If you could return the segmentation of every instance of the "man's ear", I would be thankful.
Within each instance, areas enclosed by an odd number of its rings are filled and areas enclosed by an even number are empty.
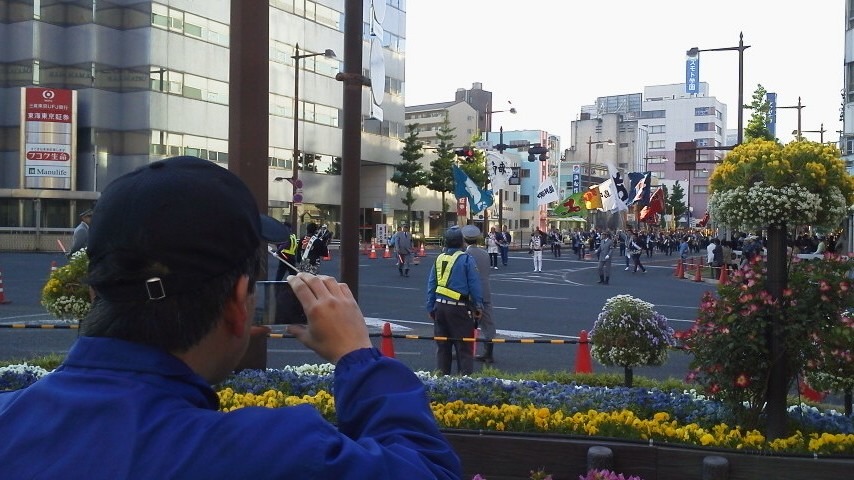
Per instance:
[[[253,320],[252,316],[254,313],[254,304],[250,305],[250,301],[254,303],[254,296],[249,290],[249,277],[243,274],[235,283],[229,298],[224,307],[223,318],[224,325],[227,327],[229,333],[235,336],[244,336],[248,330],[248,326]]]

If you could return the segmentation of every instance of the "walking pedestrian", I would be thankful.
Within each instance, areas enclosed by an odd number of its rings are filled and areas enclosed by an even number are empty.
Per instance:
[[[306,234],[301,241],[300,252],[300,261],[299,270],[313,274],[319,274],[321,258],[328,256],[328,243],[331,237],[326,225],[319,227],[316,223],[312,222],[306,225]]]
[[[467,246],[465,252],[475,260],[482,288],[483,304],[482,314],[476,323],[477,328],[481,331],[483,339],[487,341],[484,345],[484,353],[474,356],[476,360],[486,363],[494,363],[493,355],[494,345],[491,341],[495,336],[496,332],[493,316],[493,312],[491,299],[490,270],[489,266],[491,261],[490,256],[487,252],[477,246],[481,233],[478,227],[470,224],[462,228],[463,237]]]
[[[73,233],[71,246],[66,256],[70,258],[73,254],[82,249],[87,248],[88,243],[89,231],[90,225],[92,221],[93,213],[93,209],[88,209],[79,214],[81,221],[75,229]]]
[[[642,265],[641,260],[641,256],[643,252],[643,247],[639,236],[636,232],[631,239],[628,246],[633,262],[634,267],[632,273],[636,273],[639,268],[641,269],[642,273],[646,273],[646,268]]]
[[[603,234],[599,245],[594,253],[598,261],[599,284],[609,284],[612,260],[611,262],[611,254],[614,247],[611,233],[607,231]]]
[[[498,269],[499,247],[498,241],[499,233],[497,232],[495,227],[491,227],[491,232],[486,236],[487,251],[489,258],[490,262],[489,266],[493,269]]]
[[[539,226],[537,226],[531,236],[529,243],[529,247],[532,253],[534,272],[542,272],[542,251],[543,247],[547,242],[547,236],[540,230]]]
[[[400,276],[408,277],[411,264],[411,260],[413,251],[413,247],[412,238],[409,231],[410,229],[409,225],[402,225],[402,231],[397,234],[395,241],[396,253],[398,261],[398,268]]]
[[[504,225],[501,232],[498,238],[498,242],[499,250],[503,266],[507,267],[509,258],[509,248],[512,243],[512,236],[508,229],[506,225]]]
[[[555,258],[559,258],[561,255],[561,249],[563,238],[562,234],[560,232],[557,228],[553,227],[550,233],[550,239],[553,256]]]
[[[467,375],[473,373],[473,353],[472,346],[461,339],[473,336],[475,321],[480,319],[483,309],[482,287],[477,266],[474,259],[463,251],[463,235],[460,226],[453,226],[444,233],[445,251],[438,256],[428,278],[426,307],[429,316],[434,322],[434,336],[447,338],[447,340],[436,340],[437,369],[444,375],[451,375],[452,354],[456,354],[458,374]]]

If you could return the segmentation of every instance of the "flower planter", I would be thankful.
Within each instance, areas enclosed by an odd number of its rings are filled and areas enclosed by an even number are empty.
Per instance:
[[[541,469],[553,475],[553,480],[575,480],[586,472],[588,449],[593,446],[605,446],[613,451],[613,469],[626,475],[636,475],[645,480],[703,480],[703,462],[706,457],[715,456],[726,458],[729,463],[728,477],[707,477],[723,480],[747,480],[766,479],[811,480],[822,478],[849,478],[854,467],[854,458],[798,456],[778,456],[744,453],[732,450],[709,449],[658,444],[650,445],[638,442],[625,442],[617,440],[601,440],[590,437],[553,436],[446,430],[445,434],[461,458],[465,480],[479,474],[490,480],[529,480],[531,470]]]

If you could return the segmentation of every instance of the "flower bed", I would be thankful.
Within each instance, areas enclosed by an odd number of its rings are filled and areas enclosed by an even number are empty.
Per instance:
[[[554,478],[574,478],[585,472],[584,452],[592,445],[609,445],[615,452],[615,468],[648,480],[658,478],[695,478],[690,475],[670,477],[656,471],[694,462],[693,471],[699,471],[703,456],[723,452],[745,465],[752,464],[754,457],[769,461],[776,455],[815,462],[820,458],[822,465],[845,465],[847,469],[854,468],[854,420],[833,411],[823,411],[803,405],[790,407],[789,416],[797,431],[788,437],[770,442],[758,430],[746,430],[726,423],[728,413],[721,403],[709,400],[693,391],[667,392],[655,389],[594,387],[553,382],[513,381],[494,378],[438,377],[428,373],[418,372],[428,391],[437,421],[460,454],[467,472],[478,473],[491,480],[506,478],[525,478],[532,468],[541,468],[555,474]],[[276,370],[248,370],[234,375],[217,387],[222,410],[228,411],[249,406],[276,407],[307,403],[314,405],[327,418],[334,422],[334,400],[331,394],[333,365],[320,365]],[[0,367],[0,381],[9,388],[24,387],[47,372],[32,366]],[[682,452],[686,459],[677,461],[675,452]],[[759,467],[749,467],[755,475]],[[501,467],[506,461],[515,465]]]

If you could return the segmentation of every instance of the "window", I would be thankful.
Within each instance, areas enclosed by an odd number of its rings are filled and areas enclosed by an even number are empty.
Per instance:
[[[694,126],[694,130],[695,132],[702,131],[715,131],[715,127],[714,123],[695,123]]]
[[[650,140],[648,143],[648,149],[661,149],[665,148],[665,140]]]
[[[697,116],[705,116],[710,115],[713,110],[709,107],[696,107],[695,110],[694,115]]]
[[[530,202],[530,195],[527,195],[524,194],[520,195],[520,203],[523,204],[529,204]]]
[[[648,128],[648,132],[651,134],[662,134],[666,133],[666,130],[665,125],[649,125]]]

